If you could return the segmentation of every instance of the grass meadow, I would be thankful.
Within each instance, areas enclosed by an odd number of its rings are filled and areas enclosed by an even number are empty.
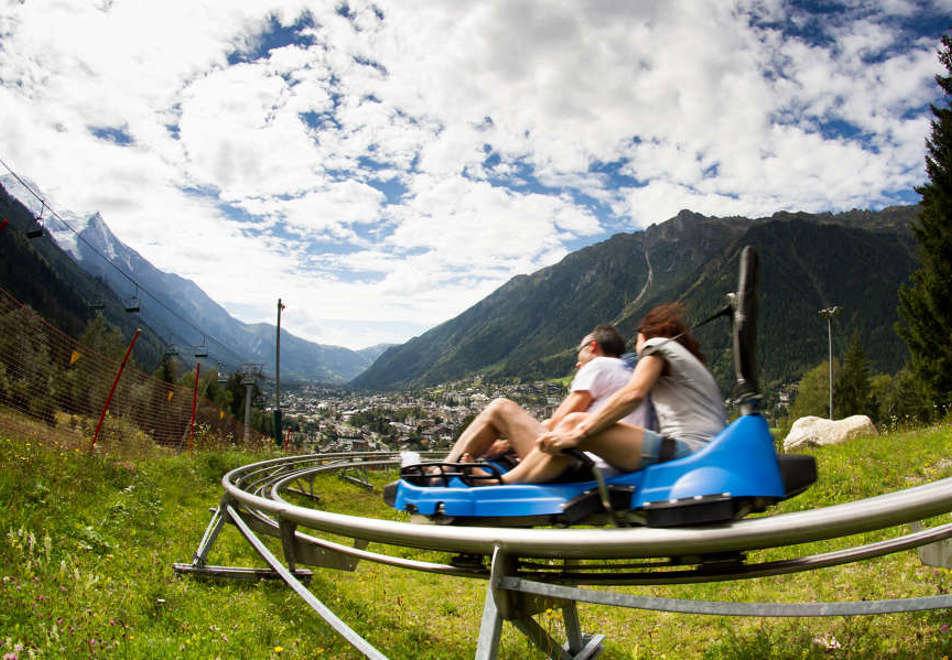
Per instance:
[[[252,583],[206,582],[174,576],[172,563],[190,561],[221,493],[220,478],[225,471],[268,455],[209,449],[177,454],[138,442],[128,447],[118,438],[90,453],[78,434],[3,417],[0,426],[0,460],[0,656],[5,660],[39,657],[180,658],[348,658],[361,657],[279,580]],[[607,634],[603,658],[940,658],[952,656],[952,611],[879,616],[784,619],[689,616],[579,604],[583,630]],[[486,586],[483,581],[423,574],[362,561],[352,573],[315,568],[311,591],[372,644],[393,658],[470,658],[474,653]],[[755,602],[791,602],[875,599],[944,594],[952,587],[950,572],[923,566],[913,551],[870,561],[780,577],[703,585],[616,588],[622,592],[681,598]],[[924,429],[901,431],[816,450],[821,479],[808,492],[779,507],[780,512],[832,505],[952,475],[952,428],[947,424]],[[386,508],[379,497],[331,475],[318,481],[322,507],[333,511],[391,518],[401,515]],[[750,553],[753,562],[810,554],[887,538],[905,530],[895,529],[843,539]],[[227,526],[211,552],[210,564],[264,566],[234,527]],[[501,658],[542,658],[541,654],[507,623],[500,645]],[[540,614],[540,623],[562,639],[558,613]],[[447,557],[406,549],[395,549],[406,556],[446,561]],[[392,471],[372,473],[378,486],[394,478]],[[948,521],[945,515],[926,524]]]

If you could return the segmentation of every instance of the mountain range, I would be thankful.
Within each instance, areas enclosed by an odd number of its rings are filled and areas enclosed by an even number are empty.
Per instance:
[[[49,199],[31,182],[6,175],[0,178],[0,209],[13,226],[25,232],[38,226],[35,217],[43,215],[42,225],[45,233],[52,241],[40,240],[22,242],[21,249],[37,252],[55,273],[67,274],[67,284],[81,300],[68,304],[75,319],[69,323],[82,325],[91,307],[103,308],[110,321],[122,327],[146,324],[155,335],[154,343],[170,347],[188,361],[193,361],[192,355],[204,353],[230,371],[245,363],[261,364],[265,373],[275,373],[275,325],[263,323],[247,324],[233,317],[192,281],[160,270],[115,236],[99,213],[81,214],[57,208],[57,217],[52,215],[26,186],[44,200]],[[356,351],[341,347],[317,344],[297,337],[281,328],[282,380],[340,384],[349,381],[369,366],[388,346],[382,345]],[[166,350],[157,346],[150,351],[145,364],[151,363],[152,354]],[[138,309],[133,324],[124,309]],[[93,282],[85,282],[82,273]]]
[[[517,276],[465,312],[400,346],[391,347],[351,384],[386,389],[430,385],[478,374],[489,377],[530,379],[566,376],[572,371],[577,343],[596,323],[614,322],[627,337],[634,337],[639,319],[657,303],[682,301],[694,321],[709,315],[725,304],[725,294],[736,289],[739,250],[749,244],[760,254],[761,278],[758,354],[762,384],[790,383],[827,357],[827,325],[817,311],[834,304],[843,308],[833,325],[834,345],[840,356],[855,331],[876,369],[890,373],[906,362],[906,347],[892,329],[897,319],[897,290],[916,266],[916,244],[909,227],[918,212],[918,206],[896,206],[878,212],[855,210],[838,214],[780,213],[757,219],[708,217],[685,210],[671,219],[636,233],[618,234],[605,241],[570,254],[560,262],[529,275]],[[727,320],[697,330],[698,337],[722,386],[729,392],[732,378]]]
[[[878,371],[895,372],[907,359],[905,346],[895,333],[897,290],[917,265],[916,244],[910,230],[919,206],[896,206],[877,211],[855,210],[839,214],[777,213],[766,218],[708,217],[686,210],[643,231],[620,234],[567,255],[561,262],[531,274],[518,275],[468,310],[399,346],[379,346],[357,352],[305,341],[282,329],[282,379],[388,389],[432,385],[477,375],[489,378],[530,380],[570,375],[578,340],[597,323],[612,322],[631,338],[641,317],[654,305],[674,300],[684,303],[692,320],[704,318],[723,305],[726,293],[736,288],[738,254],[744,245],[753,245],[761,259],[761,309],[758,353],[762,383],[769,388],[796,381],[803,372],[827,358],[827,327],[818,310],[836,304],[843,310],[833,323],[835,352],[840,355],[855,332]],[[98,213],[83,215],[59,211],[69,227],[47,217],[45,228],[53,241],[16,241],[39,262],[30,264],[10,246],[3,282],[19,279],[24,302],[48,307],[68,327],[81,327],[90,314],[89,304],[103,305],[111,321],[124,328],[145,322],[151,331],[144,342],[151,355],[160,355],[171,342],[185,352],[204,348],[228,369],[250,361],[273,371],[275,325],[238,322],[191,281],[159,270],[116,238]],[[0,179],[0,210],[22,233],[33,227],[41,205],[16,181],[6,176]],[[715,374],[728,392],[732,376],[727,321],[718,321],[696,332]],[[123,310],[134,302],[141,310],[133,316]],[[33,268],[35,275],[17,276]]]

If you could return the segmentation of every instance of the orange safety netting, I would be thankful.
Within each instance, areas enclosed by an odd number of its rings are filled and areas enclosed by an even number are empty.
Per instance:
[[[83,433],[91,442],[122,361],[105,356],[82,344],[48,323],[31,309],[0,288],[0,404],[52,425],[67,424]],[[269,438],[245,425],[214,402],[200,396],[196,400],[194,420],[192,415],[194,388],[167,382],[144,373],[127,364],[122,371],[109,404],[103,433],[110,434],[119,442],[146,437],[157,444],[188,449],[195,438],[199,441],[214,439],[216,444],[228,443],[261,445],[269,443]]]

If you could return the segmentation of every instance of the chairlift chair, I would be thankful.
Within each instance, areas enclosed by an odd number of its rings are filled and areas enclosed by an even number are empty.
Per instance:
[[[137,313],[141,311],[141,306],[140,299],[138,293],[138,289],[137,285],[135,291],[136,291],[135,295],[129,298],[124,301],[124,308],[127,313]]]
[[[195,350],[194,357],[199,358],[205,358],[209,355],[207,346],[204,334],[202,344],[196,347]]]
[[[42,236],[44,231],[43,226],[43,213],[45,209],[45,204],[44,202],[39,213],[36,217],[36,226],[33,228],[26,231],[26,237],[31,240]]]

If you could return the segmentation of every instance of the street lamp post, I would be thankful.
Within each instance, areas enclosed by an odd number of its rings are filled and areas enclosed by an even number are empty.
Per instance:
[[[838,306],[833,305],[819,310],[819,315],[827,319],[828,327],[829,363],[829,419],[833,421],[833,373],[832,350],[832,327],[831,322],[833,317],[837,315],[842,309]]]
[[[275,406],[273,416],[274,438],[276,446],[282,446],[282,424],[280,402],[280,341],[281,319],[281,311],[286,308],[279,297],[277,304],[276,356],[275,385]]]

